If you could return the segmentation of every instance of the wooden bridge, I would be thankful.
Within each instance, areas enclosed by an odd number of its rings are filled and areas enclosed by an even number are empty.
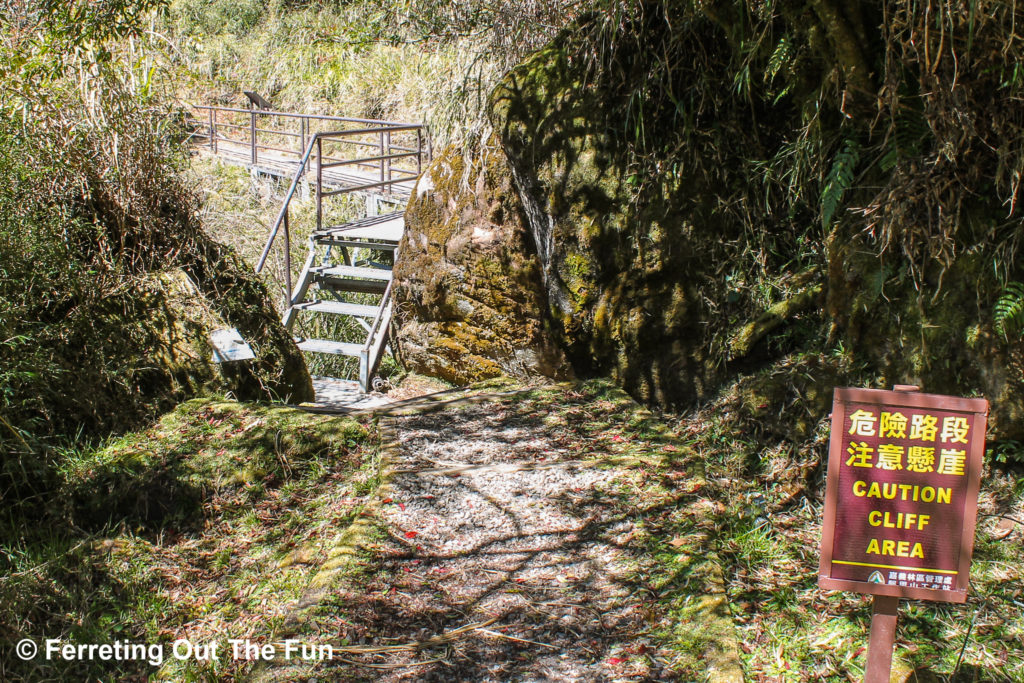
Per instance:
[[[404,209],[428,155],[423,125],[379,120],[301,114],[261,109],[195,106],[194,136],[211,153],[228,162],[243,165],[258,173],[292,179],[255,270],[262,273],[273,248],[283,249],[286,294],[282,316],[283,324],[291,331],[301,313],[321,313],[352,319],[366,334],[358,341],[296,337],[299,348],[307,352],[351,356],[359,359],[359,382],[363,391],[369,391],[389,337],[392,312],[392,267],[404,229]],[[292,278],[290,205],[297,193],[311,190],[315,191],[316,223],[310,229],[306,259],[294,283]],[[334,224],[329,219],[329,199],[354,193],[368,197],[366,216]],[[380,206],[390,206],[392,210],[381,214]]]

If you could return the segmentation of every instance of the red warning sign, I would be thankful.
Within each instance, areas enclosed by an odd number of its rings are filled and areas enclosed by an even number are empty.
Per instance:
[[[966,601],[985,440],[987,401],[907,391],[837,388],[834,395],[819,579],[820,587],[880,595],[957,602]]]

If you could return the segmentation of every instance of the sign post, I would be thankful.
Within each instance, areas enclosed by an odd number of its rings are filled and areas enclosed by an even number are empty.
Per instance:
[[[875,596],[865,679],[866,683],[887,683],[889,679],[899,599],[906,598],[963,603],[966,599],[983,459],[988,404],[985,400],[919,393],[916,387],[898,385],[893,391],[849,388],[835,388],[818,585],[825,589],[850,590]]]

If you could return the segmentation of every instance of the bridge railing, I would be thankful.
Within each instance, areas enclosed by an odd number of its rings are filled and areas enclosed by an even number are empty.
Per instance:
[[[416,132],[418,141],[422,141],[422,126],[414,124],[312,133],[302,154],[299,158],[290,184],[255,269],[256,273],[261,273],[278,237],[283,231],[284,265],[286,284],[286,309],[293,294],[289,215],[290,205],[306,173],[315,168],[316,231],[324,229],[324,199],[344,193],[380,189],[386,192],[399,183],[404,184],[406,188],[418,177],[424,152],[422,147],[415,152],[398,153],[380,158],[339,159],[328,155],[323,151],[333,143],[352,143],[350,139],[369,134],[383,136],[385,148],[390,144],[392,136],[403,133]],[[344,166],[356,166],[374,161],[389,162],[380,167],[380,179],[356,177],[353,184],[326,190],[323,174],[329,169]],[[416,172],[392,167],[391,158],[414,158],[416,162]]]
[[[430,154],[428,137],[424,125],[384,120],[193,104],[193,137],[209,147],[212,152],[260,168],[267,168],[292,179],[255,269],[261,273],[278,238],[283,232],[286,299],[292,295],[291,250],[289,216],[290,204],[307,174],[313,175],[316,197],[316,230],[323,230],[325,220],[324,199],[344,193],[374,191],[398,200],[408,195]]]
[[[424,127],[418,124],[382,120],[203,105],[192,105],[196,113],[194,123],[198,137],[203,137],[212,152],[235,156],[253,166],[279,166],[301,160],[310,142],[315,137],[320,140],[314,157],[307,157],[303,162],[306,171],[311,163],[318,168],[318,174],[330,169],[337,169],[329,175],[329,185],[343,187],[330,193],[378,188],[387,195],[400,183],[415,179],[421,172],[425,156],[429,155]]]

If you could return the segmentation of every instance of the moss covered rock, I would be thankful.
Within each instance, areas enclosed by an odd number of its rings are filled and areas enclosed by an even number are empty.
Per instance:
[[[1008,282],[1024,281],[1019,256],[1022,232],[1016,187],[1005,184],[1006,169],[1023,157],[987,142],[1019,127],[1014,113],[1004,110],[992,74],[1001,73],[1005,51],[972,52],[973,78],[959,81],[955,63],[880,61],[885,49],[859,55],[838,51],[846,24],[870,33],[878,17],[825,18],[791,7],[752,18],[723,6],[644,2],[613,16],[587,16],[507,74],[491,94],[488,111],[501,151],[488,150],[467,169],[449,153],[432,172],[432,187],[459,179],[462,188],[410,206],[410,273],[425,273],[404,319],[411,356],[428,347],[434,364],[459,366],[458,373],[420,362],[421,370],[460,379],[497,372],[510,346],[561,350],[578,376],[610,376],[641,401],[680,408],[712,397],[738,377],[748,377],[744,407],[754,416],[764,413],[768,432],[807,437],[827,412],[832,387],[918,384],[927,392],[986,396],[992,405],[992,437],[1024,438],[1024,380],[1021,333],[997,334],[992,313]],[[469,205],[475,220],[492,207],[518,207],[488,221],[517,239],[499,240],[474,253],[475,264],[529,262],[536,282],[519,302],[518,319],[530,319],[546,336],[534,338],[507,327],[498,348],[465,324],[470,304],[510,285],[478,266],[472,278],[450,256],[473,242],[452,223]],[[914,27],[869,38],[910,55]],[[992,49],[1003,45],[1006,37],[993,27],[983,38]],[[877,58],[868,77],[860,62]],[[777,43],[752,37],[782,35]],[[807,415],[788,409],[800,401]]]
[[[294,403],[312,401],[315,397],[311,379],[303,357],[270,300],[266,287],[253,275],[232,249],[209,239],[200,242],[193,257],[189,259],[187,268],[211,306],[229,326],[236,328],[253,349],[257,359],[251,362],[233,362],[224,366],[221,373],[230,380],[236,397],[242,400],[278,400]]]
[[[492,94],[490,114],[511,167],[539,261],[553,325],[573,365],[583,374],[613,376],[633,395],[647,402],[676,405],[707,395],[718,384],[728,358],[727,339],[750,295],[738,289],[736,302],[726,302],[728,277],[750,260],[742,228],[715,211],[709,179],[678,164],[664,164],[664,172],[650,173],[639,170],[634,143],[618,134],[626,123],[625,112],[630,86],[645,79],[657,55],[634,52],[620,61],[627,72],[620,82],[587,82],[591,75],[574,60],[576,36],[568,32],[514,70]]]
[[[58,356],[60,384],[45,389],[51,396],[47,402],[55,421],[70,419],[93,428],[114,427],[174,406],[179,402],[202,393],[229,393],[245,400],[283,399],[297,402],[312,399],[314,391],[300,354],[283,329],[263,290],[246,274],[235,270],[230,262],[208,269],[212,277],[234,281],[235,287],[222,290],[219,298],[212,289],[205,292],[185,270],[179,268],[143,274],[123,290],[70,317],[62,333],[67,336]],[[214,364],[209,334],[217,329],[237,326],[257,355],[256,360]],[[213,287],[212,281],[203,280],[205,287]]]
[[[545,327],[546,296],[541,280],[539,260],[533,251],[521,207],[501,152],[491,146],[476,159],[464,159],[456,148],[448,149],[427,168],[406,211],[406,231],[394,271],[398,350],[407,368],[460,384],[502,375],[565,378],[571,370]]]
[[[984,396],[990,403],[990,436],[1017,439],[1024,437],[1024,377],[1020,339],[995,332],[991,306],[999,297],[1001,288],[993,272],[991,255],[970,246],[980,241],[966,225],[958,234],[962,252],[946,263],[916,263],[902,253],[876,257],[862,235],[840,228],[830,238],[827,312],[834,326],[833,335],[872,371],[876,386],[887,388],[894,384],[914,384],[931,393]]]

